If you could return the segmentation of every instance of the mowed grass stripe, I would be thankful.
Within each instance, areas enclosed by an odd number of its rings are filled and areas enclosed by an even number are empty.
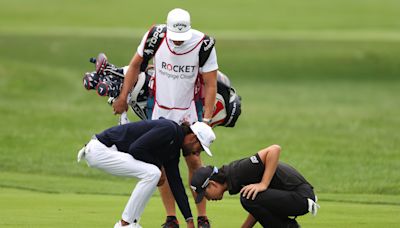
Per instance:
[[[108,178],[95,178],[91,176],[77,177],[79,176],[64,176],[44,174],[35,174],[7,172],[3,172],[0,176],[0,188],[28,191],[40,193],[45,193],[62,194],[66,193],[71,194],[94,195],[106,195],[123,196],[130,195],[133,187],[137,181],[136,179],[105,176]],[[400,206],[400,195],[380,194],[366,194],[332,193],[320,192],[318,187],[315,189],[320,202],[337,202],[359,204],[390,205]],[[231,196],[226,193],[225,198],[235,198],[238,196]],[[153,195],[158,196],[160,192],[156,191]],[[80,164],[76,166],[85,166],[87,165]],[[183,179],[185,179],[187,175],[183,175]],[[186,179],[183,183],[187,183]],[[87,169],[87,167],[82,167]]]
[[[242,30],[204,30],[204,32],[223,40],[241,40],[250,41],[278,39],[283,40],[304,40],[327,41],[389,41],[396,42],[400,41],[400,32],[393,30],[337,30],[333,29],[315,30],[270,30],[254,30],[250,31]],[[0,36],[18,35],[21,36],[63,36],[68,37],[72,36],[81,37],[108,37],[140,39],[149,28],[105,27],[22,27],[0,27]]]
[[[55,223],[58,227],[110,227],[119,219],[128,196],[97,195],[55,194],[42,193],[10,189],[0,188],[0,227],[54,227]],[[298,218],[301,225],[308,228],[319,227],[364,227],[369,228],[381,226],[394,227],[399,223],[398,215],[400,212],[400,207],[392,205],[365,205],[361,206],[357,203],[329,202],[321,200],[320,203],[321,207],[317,217],[313,217],[309,215],[303,216]],[[223,201],[215,202],[209,202],[208,207],[208,214],[214,227],[239,227],[245,218],[247,213],[241,208],[239,200],[235,197],[226,197]],[[157,196],[151,198],[141,219],[141,225],[144,227],[159,227],[163,220],[164,216],[161,199]],[[178,213],[178,218],[184,225],[182,216]],[[259,224],[254,227],[261,227]]]

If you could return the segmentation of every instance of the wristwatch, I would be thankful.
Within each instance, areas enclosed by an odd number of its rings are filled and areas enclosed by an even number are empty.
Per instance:
[[[189,218],[185,219],[186,222],[193,221],[193,217],[187,217]]]
[[[207,118],[203,118],[202,121],[203,122],[207,124],[211,124],[211,119]]]

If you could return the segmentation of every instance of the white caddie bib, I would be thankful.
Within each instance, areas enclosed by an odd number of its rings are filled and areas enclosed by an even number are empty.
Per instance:
[[[164,39],[154,57],[155,75],[155,102],[152,117],[152,119],[157,119],[161,117],[172,120],[180,124],[185,121],[192,123],[198,120],[194,99],[194,90],[196,80],[199,74],[199,52],[202,39],[196,39],[197,46],[195,43],[190,50],[182,53],[177,53],[173,52],[172,47],[168,46],[166,38]]]

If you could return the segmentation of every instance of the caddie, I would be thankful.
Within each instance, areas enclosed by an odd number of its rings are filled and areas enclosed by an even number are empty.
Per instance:
[[[213,113],[217,90],[217,74],[218,66],[214,39],[192,28],[190,15],[186,10],[175,8],[168,13],[166,24],[155,25],[144,35],[140,44],[130,63],[120,95],[113,105],[114,113],[120,114],[128,109],[127,100],[128,94],[137,80],[139,72],[144,72],[149,62],[153,58],[155,73],[155,81],[153,87],[153,94],[151,114],[153,120],[162,117],[172,120],[179,124],[186,122],[193,123],[200,120],[210,125]],[[159,188],[167,214],[167,218],[164,227],[178,227],[173,196],[167,182]],[[206,200],[197,205],[198,227],[210,227],[206,212]],[[200,156],[187,156],[186,160],[189,170],[189,182],[194,171],[202,165]],[[198,108],[203,106],[195,102],[199,97],[204,99],[204,113]],[[199,83],[204,85],[204,91],[198,91],[199,86],[195,86]]]

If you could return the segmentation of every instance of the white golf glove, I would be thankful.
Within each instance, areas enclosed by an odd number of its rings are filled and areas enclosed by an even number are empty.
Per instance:
[[[130,120],[129,120],[127,112],[123,112],[119,117],[119,125],[121,125],[125,124],[130,123]]]
[[[320,207],[320,205],[315,202],[311,199],[307,198],[308,202],[308,211],[314,216],[318,215],[317,214],[317,212]],[[317,200],[317,196],[315,196],[316,202]]]
[[[83,157],[84,159],[85,153],[86,146],[85,146],[83,147],[82,147],[79,151],[77,155],[77,162],[79,163],[82,159]]]

